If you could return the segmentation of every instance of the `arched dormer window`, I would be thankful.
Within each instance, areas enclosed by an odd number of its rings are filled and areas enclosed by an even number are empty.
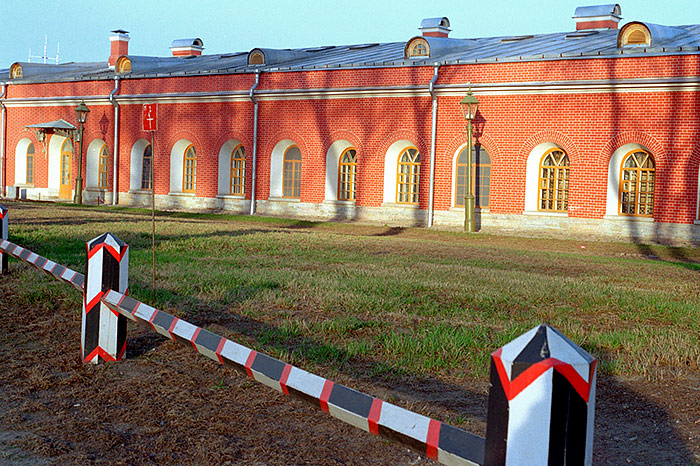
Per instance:
[[[408,42],[405,51],[405,58],[413,58],[430,57],[430,50],[429,43],[423,37],[417,37]]]
[[[23,71],[22,66],[18,63],[16,63],[11,66],[10,73],[10,77],[13,79],[18,79],[23,77]]]
[[[264,65],[265,63],[265,58],[263,52],[258,50],[257,50],[250,52],[248,59],[248,64],[251,65]]]
[[[124,74],[132,72],[132,67],[131,60],[126,56],[122,56],[117,59],[115,66],[115,71],[120,74]]]
[[[647,27],[641,23],[629,23],[620,30],[618,37],[618,47],[620,48],[625,46],[644,45],[650,46],[652,41],[651,33]]]

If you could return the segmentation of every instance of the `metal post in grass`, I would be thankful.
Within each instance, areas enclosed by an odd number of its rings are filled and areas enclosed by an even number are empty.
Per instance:
[[[592,454],[596,369],[596,359],[549,325],[544,324],[530,330],[503,347],[492,353],[490,375],[491,388],[489,392],[485,457],[485,466],[508,465],[592,465]]]
[[[124,356],[126,345],[126,317],[112,311],[102,303],[102,296],[111,289],[126,294],[128,287],[128,246],[111,233],[106,233],[87,243],[87,261],[83,303],[81,344],[83,362],[96,364],[102,361],[112,361],[119,360]]]
[[[0,220],[1,224],[0,229],[0,241],[4,241],[8,240],[8,209],[1,205],[0,206]],[[7,274],[9,269],[8,266],[8,255],[0,251],[0,260],[1,266],[0,266],[2,275]]]

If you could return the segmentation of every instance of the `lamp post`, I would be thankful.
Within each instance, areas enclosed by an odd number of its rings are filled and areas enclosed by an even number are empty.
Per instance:
[[[472,181],[472,148],[473,144],[472,137],[472,121],[476,114],[479,102],[472,93],[471,88],[469,88],[468,92],[464,98],[460,102],[464,116],[467,121],[468,157],[466,180],[465,209],[465,217],[464,230],[467,232],[476,232],[474,215],[475,199],[474,200]]]
[[[90,111],[83,100],[75,109],[76,114],[79,125],[78,139],[80,146],[79,150],[78,169],[75,186],[76,186],[75,203],[82,204],[82,190],[83,186],[82,169],[83,139],[83,134],[84,124]]]

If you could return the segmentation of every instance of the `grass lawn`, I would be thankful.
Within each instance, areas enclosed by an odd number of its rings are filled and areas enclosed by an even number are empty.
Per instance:
[[[599,359],[601,374],[645,377],[651,380],[700,372],[700,251],[695,248],[514,237],[349,224],[307,222],[270,218],[203,214],[159,213],[157,217],[157,280],[156,307],[303,368],[332,377],[337,371],[362,377],[426,375],[450,383],[487,379],[489,353],[542,322],[548,322]],[[29,203],[6,203],[10,211],[10,240],[61,264],[85,272],[85,242],[108,231],[130,245],[130,295],[145,302],[151,301],[151,212],[137,209],[82,207]],[[32,269],[14,264],[28,285],[18,291],[20,302],[50,310],[68,301],[79,315],[80,296],[71,288],[42,276]]]

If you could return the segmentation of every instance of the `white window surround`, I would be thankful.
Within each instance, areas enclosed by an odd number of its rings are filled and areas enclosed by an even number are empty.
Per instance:
[[[143,159],[144,150],[151,144],[147,139],[138,139],[132,147],[130,162],[130,191],[135,192],[142,191],[142,181]],[[144,190],[149,192],[151,190]]]
[[[93,188],[98,189],[99,177],[99,164],[100,150],[106,143],[101,139],[94,139],[87,147],[86,159],[85,188]]]
[[[700,225],[700,164],[698,167],[698,179],[697,192],[696,213],[696,219],[694,223],[698,225]]]
[[[218,161],[218,196],[228,196],[236,198],[243,198],[243,195],[231,195],[231,156],[234,149],[243,143],[235,139],[230,139],[222,147],[219,153]],[[244,174],[244,184],[248,169],[248,164],[246,164],[246,168]],[[248,157],[246,152],[246,163]]]
[[[67,138],[56,135],[52,135],[48,144],[48,183],[47,190],[49,196],[58,196],[60,187],[61,164],[61,149],[64,143]],[[75,174],[72,172],[71,175],[74,180]],[[72,170],[76,168],[73,163]]]
[[[15,154],[15,185],[27,185],[26,177],[27,163],[26,164],[27,156],[27,150],[32,141],[28,138],[23,138],[17,143]],[[37,156],[40,151],[35,144],[35,168],[36,164]]]
[[[174,144],[170,156],[170,190],[169,194],[183,194],[183,166],[185,150],[193,143],[186,139],[181,139]],[[196,170],[195,173],[195,179],[194,186],[196,190]],[[194,193],[185,193],[189,195]]]
[[[452,166],[452,172],[451,195],[451,203],[450,201],[451,208],[458,209],[463,212],[464,207],[456,207],[455,202],[456,189],[457,177],[457,163],[459,156],[463,149],[467,147],[467,143],[463,143],[457,150],[453,155]]]
[[[383,203],[400,206],[413,207],[409,204],[396,204],[397,194],[398,158],[405,149],[411,147],[417,147],[414,143],[408,140],[400,140],[395,142],[390,146],[385,155],[384,176],[384,184]],[[419,181],[419,190],[423,182],[422,178],[424,173],[423,166],[427,159],[421,152],[421,178]]]
[[[327,152],[326,159],[326,171],[325,194],[325,201],[337,201],[339,170],[339,160],[342,153],[346,150],[354,146],[346,140],[339,140],[332,143]],[[353,201],[343,201],[346,202],[355,202]]]
[[[269,196],[270,200],[278,200],[283,198],[283,177],[284,155],[289,147],[294,146],[298,146],[293,140],[285,139],[278,142],[274,147],[271,154],[270,169],[270,191]],[[303,169],[303,162],[304,156],[302,152],[302,171]]]
[[[538,192],[540,163],[543,156],[546,152],[552,149],[556,149],[564,151],[565,150],[553,142],[544,142],[533,148],[528,157],[526,168],[525,207],[524,214],[529,215],[543,215],[568,216],[568,213],[558,212],[554,213],[550,212],[539,211],[538,204]]]
[[[653,156],[654,155],[648,148],[636,143],[628,143],[618,148],[613,154],[609,162],[608,169],[608,180],[606,200],[606,210],[605,217],[609,219],[613,217],[621,217],[628,220],[652,221],[652,219],[645,217],[638,217],[627,215],[619,215],[619,190],[621,165],[624,157],[630,152],[636,150],[644,150]]]

